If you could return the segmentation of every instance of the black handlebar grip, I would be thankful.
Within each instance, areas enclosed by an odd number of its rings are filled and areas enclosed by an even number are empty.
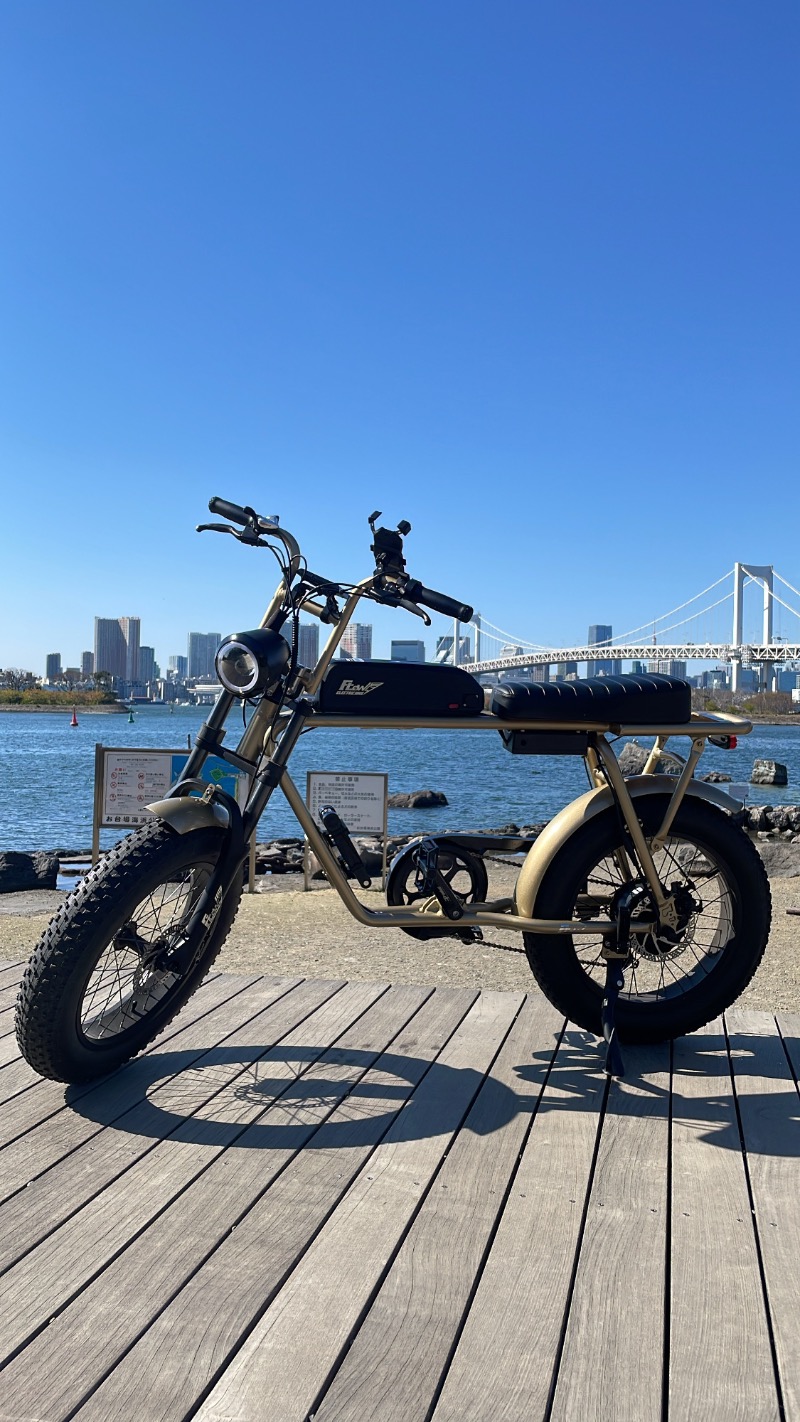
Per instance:
[[[475,611],[472,606],[462,603],[439,592],[427,588],[420,584],[415,584],[412,590],[410,585],[406,590],[406,594],[414,601],[427,607],[432,610],[466,623],[471,622]]]
[[[210,511],[232,522],[246,526],[250,520],[251,514],[243,507],[215,496],[209,500],[208,507]]]

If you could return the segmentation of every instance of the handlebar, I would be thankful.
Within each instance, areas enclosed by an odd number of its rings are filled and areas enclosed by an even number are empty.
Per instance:
[[[299,570],[302,558],[298,543],[288,531],[281,528],[276,521],[259,515],[250,507],[241,506],[216,496],[209,500],[208,507],[211,512],[245,527],[249,526],[256,532],[269,534],[282,542],[289,556],[291,576],[294,576]]]
[[[466,623],[471,622],[475,611],[472,606],[460,602],[442,593],[424,587],[420,582],[410,581],[404,590],[406,597],[415,602],[445,615]]]
[[[373,530],[375,537],[374,549],[383,556],[379,561],[379,572],[385,571],[384,565],[390,553],[398,565],[397,571],[402,591],[402,599],[466,623],[472,620],[474,613],[473,607],[407,578],[403,570],[405,566],[402,556],[402,537],[409,529],[410,525],[400,524],[397,533],[383,529]],[[258,515],[252,507],[239,505],[214,495],[208,502],[209,510],[231,522],[250,529],[253,534],[267,533],[283,543],[289,555],[292,576],[299,571],[302,561],[299,546],[294,538],[288,531],[281,528],[276,520]],[[312,586],[333,588],[333,584],[317,575],[304,570],[303,579]]]
[[[243,507],[216,496],[210,499],[208,503],[209,511],[238,524],[245,526],[254,518],[261,522],[253,509]]]

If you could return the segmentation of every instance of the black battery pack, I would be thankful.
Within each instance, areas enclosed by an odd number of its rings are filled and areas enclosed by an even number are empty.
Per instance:
[[[372,660],[334,662],[329,666],[320,688],[319,713],[326,715],[354,715],[397,717],[442,717],[477,716],[483,711],[484,695],[482,686],[463,668],[426,664]]]

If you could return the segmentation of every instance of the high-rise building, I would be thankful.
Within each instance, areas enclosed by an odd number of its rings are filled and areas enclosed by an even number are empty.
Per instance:
[[[306,668],[314,668],[319,658],[319,625],[315,623],[306,623],[300,622],[298,630],[298,637],[297,658],[300,666]]]
[[[157,675],[154,648],[143,645],[139,649],[139,666],[138,681],[145,685],[155,680]]]
[[[95,617],[94,655],[94,674],[106,673],[116,680],[122,680],[126,678],[127,648],[125,639],[119,619],[101,618]]]
[[[347,653],[350,658],[358,660],[370,660],[372,653],[372,624],[350,623],[343,634],[340,644],[341,651]]]
[[[424,640],[391,640],[391,660],[418,663],[424,663],[426,654]]]
[[[121,617],[119,621],[126,647],[124,679],[130,683],[138,682],[140,678],[139,660],[140,646],[140,617]]]
[[[437,637],[435,659],[437,663],[452,664],[454,639],[452,633]],[[471,645],[469,636],[459,636],[459,665],[471,661]]]
[[[218,632],[201,633],[197,632],[190,632],[188,636],[188,665],[187,674],[190,679],[204,678],[208,679],[214,677],[214,660],[216,651],[222,638]]]
[[[90,651],[83,651],[81,655],[81,676],[85,679],[91,678],[94,672],[94,653]]]
[[[179,654],[170,656],[168,664],[168,670],[175,673],[177,679],[182,680],[186,678],[188,671],[188,658]]]
[[[61,654],[57,652],[46,655],[46,681],[49,683],[57,679],[61,676],[62,669]]]
[[[567,661],[555,665],[553,673],[555,680],[560,681],[575,679],[577,678],[577,663],[573,661]]]
[[[648,663],[648,672],[682,679],[686,679],[687,663],[682,660],[665,659],[663,660],[653,660]]]
[[[138,680],[139,670],[140,619],[136,617],[121,617],[117,619],[95,617],[94,673],[106,672],[115,680],[134,682]]]
[[[618,676],[621,672],[621,662],[613,659],[587,660],[587,676]],[[603,624],[590,625],[588,632],[588,646],[610,646],[612,639],[612,626]]]

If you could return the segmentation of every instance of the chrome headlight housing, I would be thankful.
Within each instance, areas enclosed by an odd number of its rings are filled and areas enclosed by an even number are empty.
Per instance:
[[[215,668],[218,679],[226,691],[241,697],[251,697],[275,689],[290,666],[291,654],[289,645],[279,633],[271,629],[266,628],[230,635],[220,645],[215,656]]]

